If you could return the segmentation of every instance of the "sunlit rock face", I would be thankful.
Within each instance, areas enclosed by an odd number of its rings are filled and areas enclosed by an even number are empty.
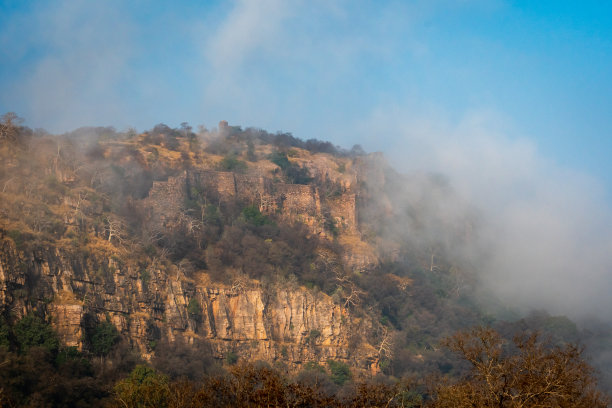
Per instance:
[[[365,318],[356,318],[326,294],[288,283],[264,287],[255,281],[239,281],[232,285],[199,284],[205,277],[186,278],[175,268],[155,270],[150,278],[144,280],[132,265],[119,265],[115,259],[88,257],[52,248],[44,248],[32,253],[18,253],[9,240],[4,240],[0,263],[3,304],[19,314],[24,314],[28,307],[23,299],[14,296],[8,288],[33,286],[30,295],[43,301],[35,307],[45,308],[64,345],[82,348],[83,327],[87,319],[110,320],[145,357],[152,355],[151,343],[165,336],[172,342],[180,338],[190,344],[206,340],[212,345],[217,357],[222,360],[229,351],[247,360],[282,361],[295,370],[308,361],[324,362],[330,359],[347,361],[356,368],[367,369],[375,363],[374,349],[360,336],[356,339],[354,335],[371,329],[371,323]],[[113,274],[101,276],[98,271],[105,268],[112,268]],[[195,302],[200,312],[195,315],[190,311]],[[26,264],[28,273],[20,272],[19,264]],[[37,282],[28,282],[34,276]]]

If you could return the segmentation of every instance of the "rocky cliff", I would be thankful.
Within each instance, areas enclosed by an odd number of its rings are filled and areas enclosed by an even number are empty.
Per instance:
[[[359,160],[292,149],[287,164],[309,176],[303,184],[291,183],[281,167],[263,158],[278,150],[262,143],[253,154],[261,159],[251,161],[239,171],[220,170],[221,156],[194,149],[193,139],[177,141],[180,152],[170,149],[171,138],[152,146],[146,134],[133,139],[101,142],[81,154],[71,141],[51,137],[31,146],[28,154],[16,158],[10,149],[0,151],[7,159],[0,175],[4,181],[0,204],[0,313],[13,321],[35,310],[49,318],[65,345],[83,348],[88,327],[108,319],[142,356],[150,359],[160,341],[208,342],[219,361],[233,354],[242,359],[281,362],[294,371],[307,362],[344,361],[362,373],[377,371],[381,355],[375,334],[381,329],[376,316],[360,307],[365,292],[357,287],[356,278],[378,262],[377,248],[363,240],[358,211],[362,180]],[[214,265],[214,253],[234,244],[264,248],[269,258],[263,264],[267,272],[248,273],[223,258]],[[265,229],[279,224],[304,226],[290,233],[308,235],[295,241],[310,245],[308,256],[299,255],[303,248],[292,248],[278,235],[272,240]],[[233,227],[245,207],[253,207],[266,222],[259,236],[253,226]],[[215,208],[218,226],[205,218],[210,206]],[[235,242],[223,230],[235,231],[243,242]],[[177,238],[187,250],[171,248]]]
[[[281,361],[296,370],[305,362],[332,359],[350,362],[352,366],[364,370],[376,370],[376,353],[366,340],[353,334],[373,329],[367,318],[356,318],[324,293],[315,293],[292,282],[280,282],[269,287],[248,280],[236,281],[231,286],[210,284],[203,275],[187,279],[175,265],[165,265],[143,272],[133,265],[124,265],[117,261],[120,256],[110,248],[107,254],[69,252],[55,247],[30,245],[19,250],[12,239],[2,235],[0,258],[0,302],[21,316],[32,307],[46,310],[63,343],[69,346],[82,347],[84,325],[87,320],[109,319],[145,357],[149,356],[156,342],[163,338],[175,341],[179,338],[190,344],[204,340],[210,342],[217,358],[222,359],[231,352],[247,360]]]

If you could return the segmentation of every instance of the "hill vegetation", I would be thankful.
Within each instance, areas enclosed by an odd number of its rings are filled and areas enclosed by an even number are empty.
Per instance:
[[[537,400],[540,406],[606,406],[595,386],[595,376],[577,343],[587,344],[592,355],[610,347],[608,328],[597,333],[579,328],[567,318],[539,312],[522,318],[512,313],[491,315],[477,294],[478,279],[470,259],[462,253],[479,218],[469,210],[449,217],[435,210],[453,191],[437,176],[400,176],[377,154],[366,154],[358,145],[348,150],[314,139],[303,141],[289,134],[220,124],[217,130],[199,129],[197,133],[186,123],[175,129],[162,124],[142,133],[104,128],[84,128],[57,136],[22,126],[18,116],[6,113],[0,126],[0,355],[0,406],[318,406],[470,406],[467,401],[479,401],[477,406],[527,406]],[[303,327],[295,328],[296,320],[284,322],[274,308],[299,308],[297,298],[319,305]],[[550,341],[541,343],[533,333],[541,329]],[[472,326],[490,328],[455,334]],[[489,362],[497,364],[494,372],[483,371]],[[225,329],[219,324],[222,313],[228,316]],[[249,320],[260,321],[264,327],[253,327]],[[605,373],[598,375],[608,389]],[[419,194],[409,193],[419,185]]]

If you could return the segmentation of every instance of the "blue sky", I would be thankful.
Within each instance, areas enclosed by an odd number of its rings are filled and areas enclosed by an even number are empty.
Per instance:
[[[612,5],[601,1],[387,1],[277,1],[192,2],[112,1],[97,2],[64,0],[56,1],[1,1],[0,13],[0,111],[16,111],[31,126],[62,132],[83,125],[113,125],[121,130],[130,125],[142,131],[161,121],[173,127],[184,121],[213,127],[221,118],[240,125],[293,132],[297,137],[328,139],[346,147],[359,142],[369,150],[396,151],[398,144],[411,148],[410,136],[375,134],[377,121],[384,121],[387,133],[396,133],[414,121],[444,123],[450,134],[470,115],[484,115],[489,123],[511,140],[529,140],[542,156],[565,166],[592,174],[612,190],[612,114]]]
[[[557,312],[595,313],[608,319],[612,301],[612,159],[612,1],[415,0],[411,1],[307,0],[239,0],[223,2],[88,1],[82,0],[28,1],[0,1],[0,112],[15,111],[32,127],[61,133],[84,125],[111,125],[120,130],[130,127],[145,131],[160,122],[176,128],[182,122],[214,128],[221,119],[231,124],[287,131],[301,138],[326,139],[347,148],[360,143],[368,151],[382,150],[396,168],[404,172],[434,172],[443,175],[463,202],[475,207],[487,222],[479,234],[492,253],[485,278],[500,296],[534,307],[549,306]]]

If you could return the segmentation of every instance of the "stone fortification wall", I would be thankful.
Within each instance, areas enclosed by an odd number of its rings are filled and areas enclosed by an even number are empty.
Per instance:
[[[174,177],[169,177],[167,181],[154,181],[148,197],[145,203],[152,208],[155,215],[163,224],[174,218],[182,209],[184,205],[186,194],[186,174]]]
[[[188,181],[190,185],[197,187],[205,192],[216,194],[221,201],[230,201],[236,199],[240,199],[246,201],[254,201],[260,196],[270,190],[269,181],[262,176],[247,174],[237,174],[232,172],[228,172],[209,170],[190,172],[188,176]]]
[[[187,188],[195,187],[203,192],[217,196],[221,202],[239,199],[259,205],[262,212],[273,213],[280,209],[284,215],[301,215],[314,217],[321,214],[321,205],[319,195],[316,187],[309,185],[274,183],[270,180],[258,175],[235,174],[231,172],[209,171],[190,172],[176,177],[171,177],[165,182],[158,181],[154,182],[147,201],[153,209],[156,214],[165,219],[177,214],[183,207],[187,195],[192,193]],[[346,219],[351,218],[348,212],[350,205],[340,211]]]
[[[357,229],[357,221],[356,198],[355,194],[346,193],[330,201],[329,205],[331,216],[333,217],[337,227],[349,232],[355,232]]]
[[[262,176],[246,174],[235,174],[235,187],[239,198],[248,202],[257,202],[262,195],[268,194],[271,189],[271,182]]]
[[[276,192],[282,202],[283,213],[290,215],[304,215],[313,216],[320,215],[321,211],[321,207],[319,195],[316,187],[308,185],[288,184],[278,184],[276,187]]]
[[[155,182],[146,201],[162,224],[166,226],[177,220],[180,212],[184,207],[187,198],[196,199],[194,194],[205,194],[208,198],[221,203],[239,200],[251,205],[256,205],[263,214],[276,214],[285,219],[305,223],[313,234],[327,236],[324,226],[324,219],[321,200],[317,187],[313,185],[288,184],[276,182],[258,174],[240,174],[211,170],[189,171],[177,177],[171,177],[165,182]],[[340,232],[354,236],[354,240],[358,238],[356,195],[352,193],[345,193],[337,197],[326,199],[325,207],[333,219]]]
[[[234,173],[230,172],[214,171],[211,170],[207,171],[189,172],[189,181],[192,186],[196,186],[204,190],[215,192],[221,201],[229,201],[235,199],[237,193]]]

